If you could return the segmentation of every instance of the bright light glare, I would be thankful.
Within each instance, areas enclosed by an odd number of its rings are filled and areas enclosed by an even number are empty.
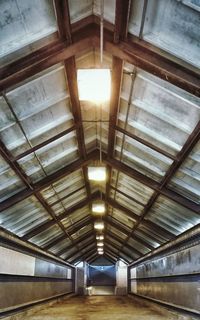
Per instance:
[[[105,203],[103,202],[98,201],[100,202],[96,202],[92,204],[92,212],[95,213],[105,213]]]
[[[111,85],[111,79],[110,70],[108,69],[79,69],[77,73],[79,96],[80,101],[81,100],[88,101],[96,102],[94,103],[99,103],[107,101],[110,99]]]
[[[98,242],[97,245],[99,247],[103,247],[104,245],[104,243],[102,242]]]
[[[106,179],[106,167],[88,167],[88,178],[89,180],[100,181],[105,181]]]
[[[103,255],[105,253],[102,251],[98,251],[99,256],[100,255]]]
[[[100,230],[104,229],[104,223],[100,221],[101,222],[95,222],[94,224],[94,228],[98,230]]]
[[[104,239],[104,235],[97,235],[96,238],[96,240],[103,240]]]

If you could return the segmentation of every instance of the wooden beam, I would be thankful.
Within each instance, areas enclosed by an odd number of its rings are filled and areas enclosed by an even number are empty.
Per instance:
[[[200,138],[200,121],[199,121],[194,130],[188,138],[181,150],[178,154],[177,157],[167,171],[164,177],[161,182],[160,186],[160,190],[154,192],[154,193],[149,200],[146,206],[143,210],[141,215],[140,215],[139,219],[134,226],[130,234],[128,240],[133,233],[134,235],[134,231],[139,227],[141,223],[146,224],[146,223],[150,224],[151,229],[155,231],[156,232],[162,232],[163,235],[167,234],[167,240],[172,240],[174,239],[176,235],[170,232],[169,231],[165,232],[165,229],[159,226],[157,227],[156,228],[155,224],[148,220],[144,220],[147,215],[148,217],[148,214],[153,205],[155,204],[158,197],[160,193],[159,191],[163,189],[168,183],[171,179],[173,175],[182,164],[183,163],[199,140]],[[200,205],[199,207],[199,212],[200,210]]]
[[[129,19],[131,3],[131,0],[116,0],[115,18],[114,37],[114,43],[119,43],[120,40],[124,40],[127,38],[128,28]]]
[[[117,188],[115,188],[115,187],[111,185],[110,188],[111,189],[115,191],[116,193],[120,194],[128,199],[129,199],[134,202],[140,205],[140,206],[145,207],[145,204],[139,201],[128,194],[124,192]]]
[[[109,248],[106,244],[104,247],[105,247],[105,250],[113,254],[117,259],[118,261],[120,257],[121,258],[129,264],[130,262],[131,261],[127,260],[127,258],[126,258],[122,255],[119,253],[115,253],[112,249],[112,247],[111,249],[109,245]],[[124,255],[130,258],[130,260],[133,260],[133,258],[131,258],[126,254],[124,252]]]
[[[113,157],[115,138],[115,131],[114,126],[116,125],[117,119],[118,110],[120,98],[121,87],[123,70],[123,60],[120,59],[114,56],[113,55],[112,68],[112,88],[110,104],[109,124],[108,143],[108,157]]]
[[[68,234],[71,236],[82,228],[86,226],[87,225],[92,223],[91,217],[90,216],[86,219],[85,217],[77,222],[77,223],[73,225],[73,227],[71,226],[68,228],[67,229]],[[52,239],[47,245],[43,247],[44,250],[48,250],[52,247],[58,244],[59,242],[64,240],[65,238],[65,236],[60,236],[55,239]]]
[[[91,246],[91,243],[92,245],[92,250],[94,246],[95,247],[94,241],[93,243],[90,242],[92,241],[88,241],[83,247],[81,245],[80,250],[85,249],[86,249]],[[78,253],[77,252],[76,250],[74,253],[73,251],[70,255],[66,256],[64,260],[67,261]],[[84,257],[85,255],[85,253],[82,253],[81,256]],[[82,252],[80,251],[78,251],[78,252]]]
[[[114,34],[111,30],[104,28],[104,50],[111,54],[140,68],[197,96],[200,97],[200,81],[199,74],[190,69],[190,66],[183,66],[181,61],[174,62],[174,56],[166,55],[162,54],[158,49],[142,40],[138,41],[138,39],[129,35],[127,41],[121,41],[117,44],[112,43]],[[36,51],[25,57],[20,59],[13,64],[8,65],[0,70],[0,92],[7,89],[11,86],[30,77],[55,64],[63,61],[77,54],[77,52],[83,52],[89,48],[99,48],[99,29],[95,19],[92,24],[90,18],[87,24],[82,25],[81,21],[79,22],[80,28],[77,25],[75,32],[72,33],[74,43],[66,48],[66,43],[57,41],[55,43],[51,44],[46,47]]]
[[[138,256],[141,256],[142,254],[141,252],[136,249],[132,246],[126,243],[128,242],[125,242],[125,246],[124,243],[124,241],[120,238],[118,237],[113,233],[109,231],[107,232],[107,236],[109,236],[119,243],[120,244],[122,245],[123,244],[126,248],[132,251]]]
[[[115,127],[115,131],[116,130],[135,140],[150,148],[163,155],[173,160],[174,160],[177,158],[173,155],[172,155],[166,151],[153,144],[134,134],[129,132],[126,130],[116,125]]]
[[[56,42],[48,46],[46,53],[44,49],[35,52],[29,55],[23,59],[22,57],[19,61],[15,61],[14,70],[12,64],[0,69],[0,93],[7,90],[11,87],[28,78],[33,76],[38,73],[56,64],[60,63],[69,58],[77,54],[77,52],[83,52],[89,48],[93,49],[93,36],[91,36],[91,30],[86,30],[86,33],[83,29],[80,35],[74,35],[75,41],[74,43],[66,47],[66,42],[64,41]],[[86,29],[88,28],[91,29],[91,26],[87,26]]]
[[[174,174],[180,167],[189,155],[193,149],[200,139],[200,120],[199,120],[195,128],[188,138],[184,145],[179,153],[178,152],[177,158],[170,167],[165,176],[162,182],[162,187],[167,185],[168,183],[171,179]]]
[[[73,264],[78,260],[82,259],[83,257],[86,261],[87,258],[93,255],[93,253],[96,253],[96,248],[91,250],[86,254],[84,255],[81,254],[79,255],[69,263]]]
[[[0,141],[0,154],[1,156],[10,167],[24,184],[28,189],[33,189],[32,184],[30,179],[22,169],[19,164],[15,161],[12,160],[12,155],[10,152],[1,140]]]
[[[0,139],[0,153],[3,157],[9,164],[16,174],[24,183],[29,189],[33,190],[33,186],[31,181],[30,180],[30,179],[16,161],[12,161],[12,156],[9,151]],[[54,223],[58,225],[66,237],[69,237],[72,242],[73,242],[73,240],[68,233],[61,222],[60,222],[52,209],[48,204],[43,198],[39,192],[34,192],[34,194],[36,198],[42,206],[51,217],[53,219]],[[27,240],[27,238],[24,238],[24,240]]]
[[[35,146],[31,148],[16,156],[12,157],[12,159],[16,161],[17,160],[21,159],[34,152],[55,141],[70,133],[75,130],[76,130],[76,126],[74,124],[71,128],[67,129],[56,135],[51,138],[50,138]]]
[[[55,8],[57,22],[59,34],[59,36],[62,40],[66,40],[68,45],[72,43],[71,27],[70,18],[69,5],[67,0],[54,0],[54,4]]]
[[[174,234],[154,223],[148,220],[142,220],[141,216],[137,215],[129,209],[125,207],[115,200],[110,198],[106,200],[107,203],[113,207],[123,212],[127,217],[135,220],[135,225],[140,225],[138,224],[142,221],[143,224],[152,229],[157,230],[159,229],[159,231],[167,240],[174,237]],[[146,211],[146,206],[145,209]],[[135,227],[134,228],[135,230]]]
[[[178,63],[173,61],[157,52],[152,50],[152,46],[150,46],[142,40],[139,42],[134,39],[130,38],[127,42],[122,41],[116,45],[112,41],[112,33],[104,31],[104,48],[106,52],[130,63],[137,67],[142,69],[164,80],[173,84],[190,93],[199,97],[200,95],[200,82],[199,75],[193,71],[188,69],[182,65]],[[95,46],[99,47],[99,39],[97,35]]]
[[[104,161],[111,166],[132,178],[140,182],[146,186],[156,191],[170,199],[191,210],[199,214],[200,213],[200,209],[199,205],[180,195],[174,191],[167,189],[169,188],[163,187],[161,189],[161,184],[146,176],[140,173],[139,172],[116,159],[107,159],[105,155],[104,157]]]
[[[107,239],[106,242],[107,240],[107,244],[108,244],[117,250],[118,250],[118,252],[126,255],[132,260],[133,260],[133,256],[130,256],[130,254],[123,250],[120,246],[119,244],[119,246],[114,243],[111,241]],[[133,254],[134,256],[134,251]],[[140,256],[141,258],[141,255]]]
[[[64,61],[64,63],[67,77],[70,96],[72,110],[73,118],[74,116],[74,121],[77,126],[77,124],[79,125],[76,131],[77,133],[77,137],[79,150],[81,158],[85,159],[86,157],[86,150],[85,145],[84,134],[82,124],[82,118],[80,105],[78,92],[77,79],[76,70],[75,59],[76,58],[72,57]]]
[[[105,199],[105,202],[112,207],[119,210],[120,211],[121,211],[128,217],[135,221],[135,222],[138,221],[139,217],[139,216],[130,210],[121,205],[120,203],[115,200],[111,198],[107,198],[109,199]]]
[[[90,255],[86,260],[87,263],[90,264],[94,262],[98,257],[98,254],[97,253],[93,253],[91,257]]]
[[[128,236],[129,234],[129,230],[131,230],[132,229],[127,230],[121,223],[117,222],[118,221],[114,218],[108,217],[106,220],[107,223],[110,224],[111,227],[113,227],[123,233]],[[143,239],[139,237],[134,234],[131,234],[131,238],[135,240],[141,244],[145,247],[150,248],[148,249],[152,250],[155,248]]]
[[[91,160],[95,160],[99,158],[99,151],[95,151],[88,154],[86,159],[85,160],[81,159],[74,161],[72,164],[68,165],[52,174],[45,178],[34,184],[33,185],[33,189],[25,190],[23,190],[6,200],[0,203],[0,212],[25,199],[32,195],[36,192],[40,191],[51,184],[56,182],[57,181],[70,174],[88,164]]]
[[[114,263],[116,263],[118,259],[110,253],[107,251],[107,249],[104,250],[104,255],[110,257],[112,259],[114,259],[112,260],[116,262]]]
[[[85,199],[72,206],[67,209],[61,214],[56,218],[58,222],[62,222],[62,220],[72,215],[73,215],[74,212],[82,208],[87,205],[93,200],[97,198],[98,198],[98,193],[96,192],[92,194],[90,198],[88,197]],[[56,223],[55,220],[51,220],[43,223],[39,226],[38,227],[31,230],[23,236],[23,239],[27,239],[26,240],[30,239],[40,233],[54,225]]]
[[[104,252],[103,256],[106,258],[104,259],[106,259],[112,263],[114,265],[117,261],[117,260],[113,258]]]
[[[118,257],[117,253],[113,252],[112,249],[111,250],[108,246],[104,245],[104,251],[108,254],[110,254],[117,262],[119,259],[119,255]]]
[[[79,237],[78,239],[74,240],[74,243],[78,244],[93,236],[93,233],[90,231],[85,234]],[[71,244],[60,250],[56,253],[57,256],[61,256],[63,254],[67,251],[72,249],[74,246],[74,244]]]

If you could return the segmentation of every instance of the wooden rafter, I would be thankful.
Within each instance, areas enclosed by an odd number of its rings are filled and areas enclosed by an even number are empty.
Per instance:
[[[109,247],[105,244],[105,249],[106,253],[107,251],[113,255],[113,256],[117,258],[117,261],[119,257],[121,258],[129,264],[131,260],[133,260],[131,257],[130,260],[126,260],[128,259],[124,257],[123,254],[119,253],[118,254],[113,250],[112,249],[109,245]],[[129,257],[125,252],[124,254],[125,256],[129,258]]]
[[[147,44],[145,41],[141,40],[138,43],[137,39],[130,37],[125,41],[121,41],[117,44],[113,44],[113,31],[104,28],[104,50],[113,55],[161,78],[197,96],[200,96],[199,75],[185,66],[181,65],[181,62],[174,62],[172,57],[171,59],[169,54],[167,57],[158,52],[157,48]],[[75,32],[72,32],[73,44],[66,47],[66,42],[61,41],[57,41],[46,48],[43,48],[21,59],[15,63],[13,68],[13,63],[0,69],[0,92],[7,89],[11,86],[16,84],[21,81],[42,71],[55,64],[63,61],[89,48],[99,48],[99,29],[94,18],[92,24],[90,18],[87,25],[82,26],[82,22],[79,23],[80,27],[76,27]]]
[[[90,196],[92,197],[87,197],[87,198],[79,202],[73,206],[67,209],[61,214],[57,217],[57,221],[60,222],[62,222],[62,220],[72,215],[73,215],[73,213],[89,204],[92,200],[98,198],[98,193],[95,193]],[[30,239],[40,233],[54,225],[56,223],[55,220],[52,220],[45,222],[38,227],[31,230],[22,237],[27,240]],[[88,213],[89,215],[89,212]]]
[[[74,116],[75,124],[69,129],[15,157],[7,149],[0,141],[0,154],[23,182],[27,188],[0,204],[0,211],[4,210],[30,196],[34,195],[49,214],[52,220],[44,223],[24,236],[24,240],[29,239],[56,224],[60,227],[64,235],[54,239],[46,246],[46,250],[67,237],[71,239],[73,245],[77,246],[81,240],[74,241],[71,237],[72,234],[88,224],[92,224],[92,219],[85,218],[66,230],[61,221],[85,204],[89,204],[92,198],[98,198],[98,194],[92,196],[85,167],[91,160],[98,158],[97,151],[87,155],[85,144],[77,85],[75,59],[76,52],[82,52],[86,49],[99,47],[98,21],[93,15],[73,27],[70,23],[69,6],[67,0],[54,0],[59,33],[59,40],[26,56],[18,61],[0,69],[0,91],[8,90],[12,86],[25,79],[59,62],[63,63],[66,71],[72,105],[72,112]],[[131,63],[195,95],[200,97],[199,80],[198,74],[182,65],[165,56],[155,48],[142,40],[138,42],[135,38],[127,34],[131,0],[116,0],[116,16],[114,28],[106,23],[104,36],[105,40],[105,50],[113,55],[113,90],[111,101],[108,142],[108,156],[104,157],[109,170],[109,178],[107,182],[105,200],[107,204],[122,211],[130,218],[135,219],[135,224],[132,230],[127,230],[126,226],[121,225],[106,217],[105,221],[128,235],[126,242],[130,238],[137,239],[134,233],[139,226],[145,226],[162,235],[165,240],[175,238],[172,233],[152,222],[145,219],[149,211],[154,204],[159,195],[163,195],[185,207],[199,214],[200,210],[199,205],[176,193],[168,188],[168,183],[199,140],[200,136],[200,121],[188,139],[182,149],[176,157],[117,126],[117,116],[123,67],[123,59]],[[67,134],[76,129],[80,159],[68,166],[34,184],[21,168],[17,161],[18,160]],[[142,143],[173,160],[173,162],[160,184],[124,164],[118,160],[114,159],[114,143],[116,130]],[[82,167],[87,193],[87,199],[80,204],[76,205],[57,217],[49,204],[42,198],[40,191],[61,178]],[[122,206],[114,200],[109,198],[109,193],[112,167],[153,189],[154,193],[143,210],[141,216]],[[121,243],[118,254],[127,246],[125,241],[114,239]],[[91,260],[91,254],[87,257],[84,253],[81,257]],[[145,241],[137,240],[144,245]],[[79,237],[85,239],[86,235]]]
[[[81,257],[85,257],[87,254],[84,253],[86,252],[82,253],[81,252],[81,250],[90,248],[89,251],[92,250],[93,250],[94,246],[95,248],[95,243],[93,243],[95,242],[91,243],[91,241],[86,242],[83,246],[80,246],[80,251],[74,251],[65,257],[65,261],[66,261],[70,260],[73,256],[77,255],[77,252],[80,252],[81,254]],[[92,248],[91,247],[92,244]]]
[[[72,43],[71,25],[70,20],[70,16],[68,0],[54,0],[54,4],[55,8],[57,22],[59,35],[60,39],[65,40],[67,41],[67,45]]]
[[[82,228],[92,223],[91,217],[89,215],[86,219],[84,216],[84,218],[80,220],[71,227],[67,228],[67,231],[70,236],[71,236],[81,229]],[[44,247],[45,250],[49,250],[49,249],[65,239],[65,236],[60,236],[55,239],[53,239],[45,246]]]
[[[0,212],[23,200],[32,195],[36,192],[38,192],[66,176],[70,174],[88,164],[91,160],[95,160],[99,158],[99,152],[97,151],[93,151],[87,155],[87,157],[85,160],[81,159],[75,161],[69,165],[66,166],[45,178],[34,184],[32,184],[32,189],[30,188],[27,190],[23,190],[8,199],[4,201],[0,204]],[[12,160],[12,155],[11,158]]]
[[[108,144],[108,149],[107,153],[109,158],[111,157],[112,158],[113,157],[115,138],[115,131],[114,127],[115,127],[117,121],[118,107],[119,107],[120,95],[122,79],[123,71],[123,60],[120,59],[114,56],[113,55],[112,70],[112,88],[110,106],[109,123]]]
[[[129,230],[126,229],[128,228],[126,228],[120,223],[116,222],[116,219],[109,217],[107,217],[106,222],[112,227],[113,227],[124,234],[124,235],[128,236],[129,234]],[[155,248],[152,246],[147,242],[134,234],[135,235],[131,235],[132,238],[141,244],[145,247],[149,248],[151,250]]]
[[[108,236],[116,241],[120,244],[122,244],[120,245],[124,244],[124,241],[120,238],[118,237],[113,233],[109,231],[108,233],[107,231],[107,236]],[[125,246],[125,247],[133,252],[133,254],[136,254],[136,256],[141,256],[142,254],[142,253],[132,246],[126,243]]]
[[[74,242],[78,244],[88,239],[89,238],[93,237],[94,239],[94,234],[90,231],[85,234],[79,237],[78,239],[74,240]],[[56,251],[56,255],[60,256],[66,252],[72,249],[75,246],[72,244],[70,245],[69,245],[63,248],[57,252]]]
[[[88,252],[88,253],[83,256],[82,254],[78,254],[78,256],[74,259],[69,262],[73,264],[77,261],[78,261],[84,257],[85,259],[86,260],[95,253],[96,253],[96,248],[93,249]]]
[[[122,0],[116,0],[115,20],[114,35],[114,43],[119,43],[120,40],[126,40],[128,32],[128,26],[130,11],[131,4],[131,0],[126,0],[120,1]]]
[[[178,154],[177,157],[167,171],[164,177],[161,182],[160,186],[160,190],[166,186],[176,171],[182,164],[186,158],[187,158],[191,151],[199,140],[200,138],[200,121],[199,121],[195,128],[183,146],[181,150]],[[155,203],[160,193],[156,191],[155,191],[151,198],[150,198],[139,219],[134,226],[130,234],[128,239],[129,239],[136,229],[139,227],[140,223],[146,223],[146,219],[145,221],[144,219],[148,214],[150,210]],[[168,238],[174,239],[175,235],[171,234],[173,235]],[[159,226],[158,225],[159,231],[161,231],[161,227]],[[152,224],[151,228],[153,229],[154,227]],[[200,209],[199,207],[199,211],[200,213]],[[150,222],[149,220],[148,223]],[[164,231],[163,229],[162,232]],[[170,236],[170,232],[169,235]]]
[[[104,161],[114,168],[118,170],[132,178],[140,182],[146,186],[152,189],[157,191],[160,195],[161,194],[185,207],[199,214],[200,210],[200,209],[199,205],[193,202],[181,195],[165,187],[161,188],[161,184],[135,170],[135,169],[131,168],[118,160],[114,159],[106,159],[106,156],[104,160]]]

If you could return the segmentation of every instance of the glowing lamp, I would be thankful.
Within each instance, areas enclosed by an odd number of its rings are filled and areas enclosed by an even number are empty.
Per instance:
[[[97,245],[99,247],[103,247],[104,245],[104,243],[102,242],[98,242]]]
[[[94,228],[97,230],[103,230],[104,228],[104,223],[101,221],[96,221],[94,224]]]
[[[92,205],[92,211],[93,213],[97,213],[102,214],[100,213],[105,213],[105,203],[102,201],[98,201],[100,202],[94,202]]]
[[[78,87],[79,95],[79,99],[82,101],[91,101],[97,103],[101,103],[109,100],[110,99],[111,87],[111,77],[110,70],[108,69],[79,69],[77,72]]]
[[[104,235],[97,235],[96,238],[96,240],[103,240],[104,239]]]
[[[89,180],[98,181],[105,181],[106,179],[106,167],[88,167],[88,178]]]

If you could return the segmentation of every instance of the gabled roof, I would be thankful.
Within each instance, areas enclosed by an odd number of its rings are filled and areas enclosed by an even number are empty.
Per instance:
[[[100,1],[57,0],[13,2],[0,2],[3,20],[0,26],[1,47],[0,92],[0,221],[3,229],[71,263],[84,259],[89,262],[95,260],[97,255],[94,227],[94,218],[91,213],[91,202],[102,197],[106,204],[104,257],[113,262],[120,258],[129,263],[134,261],[200,223],[200,131],[199,28],[200,7],[192,0],[152,1],[104,0],[104,66],[112,70],[112,92],[110,102],[102,105],[102,130],[99,123],[100,111],[93,103],[79,101],[76,72],[82,68],[99,68],[99,47]],[[88,181],[87,166],[96,163],[99,158],[100,139],[102,143],[102,158],[107,168],[108,178],[106,184],[97,185]]]

